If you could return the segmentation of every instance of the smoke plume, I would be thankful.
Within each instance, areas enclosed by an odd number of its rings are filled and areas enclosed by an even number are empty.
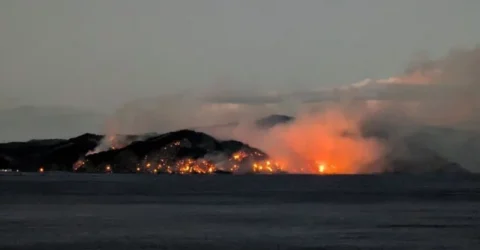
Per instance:
[[[470,170],[477,171],[480,157],[473,154],[474,149],[480,149],[480,98],[480,48],[469,50],[454,50],[436,61],[425,57],[415,60],[398,76],[375,80],[369,79],[353,84],[332,89],[291,93],[262,92],[254,89],[242,91],[214,90],[205,95],[197,94],[186,94],[146,99],[127,104],[117,111],[109,121],[109,134],[136,134],[150,132],[165,132],[187,128],[191,128],[212,134],[220,139],[234,139],[245,142],[266,152],[274,159],[283,163],[289,172],[314,173],[367,173],[383,171],[387,158],[417,159],[429,154],[457,163]],[[254,126],[254,119],[274,113],[280,113],[287,108],[296,118],[294,122],[265,130]]]
[[[436,157],[457,163],[472,171],[478,171],[480,157],[474,154],[475,150],[480,148],[479,124],[480,120],[480,90],[480,47],[472,50],[452,51],[446,56],[438,60],[425,59],[411,63],[401,76],[377,80],[369,79],[361,83],[308,95],[301,109],[296,114],[296,121],[287,125],[278,126],[268,131],[261,130],[249,125],[239,126],[232,130],[231,136],[264,150],[275,158],[288,163],[290,172],[318,172],[318,164],[326,164],[328,170],[334,173],[361,173],[382,171],[386,167],[385,158],[419,161]]]

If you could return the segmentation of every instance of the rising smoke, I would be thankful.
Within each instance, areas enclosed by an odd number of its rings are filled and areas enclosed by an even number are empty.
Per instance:
[[[479,171],[478,166],[480,159],[474,152],[480,147],[479,129],[480,121],[479,111],[480,105],[479,95],[480,79],[480,46],[472,50],[458,50],[452,51],[446,56],[439,60],[426,60],[411,65],[405,73],[411,75],[415,74],[421,76],[425,79],[430,79],[424,85],[406,84],[392,86],[389,90],[382,92],[380,96],[381,104],[377,112],[366,116],[361,126],[364,133],[377,136],[382,135],[382,142],[389,153],[394,155],[399,148],[406,148],[405,143],[407,139],[410,147],[415,146],[423,148],[427,148],[442,157],[459,164],[472,171]],[[411,155],[416,152],[407,152]]]
[[[286,164],[289,172],[318,172],[318,167],[326,165],[331,173],[360,173],[381,171],[385,167],[384,159],[390,157],[418,157],[423,154],[414,152],[418,148],[427,148],[429,152],[450,161],[456,162],[472,171],[478,171],[479,157],[472,152],[480,148],[480,112],[480,47],[470,50],[454,50],[438,61],[423,57],[412,62],[400,76],[376,80],[369,79],[332,90],[303,93],[287,93],[262,96],[252,89],[249,96],[221,93],[221,97],[186,95],[158,98],[127,104],[112,117],[108,134],[158,132],[164,132],[186,128],[196,128],[224,139],[236,139],[263,150],[274,158]],[[254,126],[253,119],[285,109],[285,103],[292,104],[287,107],[295,110],[295,122],[265,131]],[[235,126],[207,126],[215,124],[229,124],[236,121]]]
[[[326,93],[318,93],[318,99],[309,97],[308,104],[312,108],[306,111],[302,110],[296,114],[297,120],[293,123],[266,131],[256,130],[251,126],[240,127],[233,130],[232,135],[235,139],[242,140],[265,151],[273,156],[289,163],[291,172],[296,172],[308,165],[304,162],[321,161],[331,165],[332,172],[341,173],[357,173],[381,171],[385,166],[385,158],[396,158],[422,160],[418,158],[435,156],[449,161],[455,162],[472,171],[478,171],[480,157],[473,153],[480,148],[479,123],[480,91],[480,47],[472,50],[453,51],[440,60],[430,60],[426,58],[422,61],[413,62],[401,76],[377,80],[367,80],[362,83],[344,87]],[[311,172],[317,171],[313,165]]]

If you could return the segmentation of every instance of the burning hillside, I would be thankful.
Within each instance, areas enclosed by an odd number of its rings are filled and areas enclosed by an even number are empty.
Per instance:
[[[286,124],[281,122],[264,131],[265,135],[279,135],[277,143],[284,143],[282,147],[277,146],[277,151],[271,150],[269,154],[239,141],[220,141],[206,134],[188,130],[183,130],[150,137],[146,139],[132,142],[121,148],[112,148],[96,153],[90,153],[102,140],[100,136],[89,134],[66,140],[0,144],[1,168],[19,169],[23,171],[37,171],[41,172],[64,171],[100,173],[182,174],[221,174],[225,173],[236,174],[275,174],[282,173],[305,174],[349,174],[370,172],[360,168],[368,163],[365,158],[384,168],[377,171],[398,172],[422,172],[418,164],[435,164],[438,171],[444,171],[444,167],[456,166],[432,152],[422,151],[423,157],[418,158],[398,157],[391,154],[382,161],[374,161],[377,157],[372,157],[372,148],[366,148],[362,151],[358,151],[363,142],[355,142],[354,135],[346,133],[340,134],[333,141],[325,140],[326,134],[310,134],[310,139],[304,144],[296,143],[300,128],[292,128],[290,122]],[[447,168],[447,171],[461,171],[457,168]],[[306,126],[302,133],[311,133]]]
[[[219,127],[213,127],[206,133],[184,130],[157,135],[141,136],[121,136],[109,131],[106,136],[86,135],[66,140],[0,144],[0,161],[12,168],[30,170],[66,170],[80,172],[102,172],[204,174],[217,173],[265,173],[346,174],[389,172],[427,172],[431,169],[462,171],[458,164],[477,167],[480,159],[464,154],[479,146],[480,103],[478,93],[480,47],[471,51],[457,51],[440,60],[415,63],[399,76],[376,80],[370,80],[331,90],[309,93],[298,100],[301,104],[295,117],[275,115],[246,124],[240,121]],[[221,99],[215,100],[228,107],[220,114],[242,113],[246,104],[224,103],[230,99],[251,101],[250,109],[279,106],[278,100],[299,98],[294,94],[269,96],[264,104],[259,97]],[[204,100],[195,100],[192,107],[186,107],[181,119],[188,122],[204,116],[206,120],[217,116],[221,105],[215,105],[213,98],[206,106]],[[172,121],[172,126],[179,127],[172,119],[145,111],[145,117],[157,117],[152,126],[165,120]],[[451,128],[453,132],[428,136],[421,132],[425,128],[435,132],[442,127]],[[139,113],[135,106],[127,106],[130,115]],[[459,134],[466,128],[470,129],[468,133],[472,139]],[[136,115],[133,124],[143,127]],[[118,124],[129,124],[123,119],[118,119]],[[229,141],[223,141],[215,138],[236,139]],[[158,111],[156,106],[147,109]],[[199,106],[202,112],[196,112]]]
[[[237,174],[250,173],[263,173],[267,174],[283,172],[281,164],[272,160],[265,152],[238,141],[220,141],[206,134],[189,130],[182,130],[174,132],[147,137],[143,137],[139,140],[134,140],[122,147],[107,147],[102,151],[92,153],[98,146],[111,138],[103,139],[99,135],[87,134],[67,140],[43,141],[43,140],[19,143],[12,143],[0,144],[1,169],[18,169],[22,171],[37,171],[41,172],[60,171],[65,171],[99,173],[138,173],[161,174],[212,174],[233,173]]]
[[[463,151],[472,152],[471,145],[479,145],[478,134],[480,119],[478,112],[480,108],[478,87],[480,83],[479,69],[480,47],[471,50],[455,51],[436,61],[426,60],[412,64],[404,73],[397,76],[384,79],[364,81],[344,88],[309,93],[303,103],[303,108],[298,112],[295,121],[284,122],[284,126],[277,126],[267,130],[255,128],[251,126],[239,127],[232,130],[232,137],[264,150],[270,157],[284,163],[284,170],[291,173],[317,173],[350,174],[384,172],[404,172],[455,171],[462,171],[458,164],[466,165],[472,169],[478,168],[479,157],[465,155]],[[426,129],[432,131],[447,131],[443,128],[450,128],[449,133],[427,136],[422,132]],[[463,133],[469,133],[472,139],[462,136]]]
[[[280,165],[273,162],[264,152],[237,141],[219,141],[208,135],[188,130],[183,130],[149,138],[143,141],[136,141],[127,146],[120,149],[113,149],[93,154],[88,154],[80,160],[74,163],[74,171],[99,172],[130,172],[159,174],[163,173],[174,174],[201,174],[224,173],[275,173],[281,171]]]

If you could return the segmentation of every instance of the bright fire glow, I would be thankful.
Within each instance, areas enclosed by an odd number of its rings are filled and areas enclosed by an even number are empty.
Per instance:
[[[324,111],[301,115],[292,123],[272,128],[268,131],[260,131],[256,134],[246,130],[243,135],[240,130],[236,135],[238,139],[243,138],[248,144],[263,150],[269,155],[271,162],[281,162],[281,171],[296,174],[356,174],[365,171],[365,167],[370,167],[382,154],[383,145],[380,145],[378,141],[360,136],[359,127],[363,114],[333,107],[329,108]],[[254,166],[254,170],[263,171],[270,171],[265,164],[258,163]]]
[[[320,164],[318,167],[319,174],[320,173],[324,173],[325,171],[325,165],[324,164]]]
[[[367,144],[339,136],[333,137],[329,127],[313,123],[308,122],[309,126],[304,126],[287,128],[281,131],[272,130],[273,135],[280,141],[274,143],[275,148],[265,147],[270,151],[268,156],[261,152],[254,150],[240,150],[232,154],[226,162],[217,163],[204,159],[185,158],[178,160],[175,156],[175,151],[182,146],[182,142],[175,142],[165,147],[157,154],[144,157],[143,161],[135,164],[131,168],[133,172],[157,174],[165,173],[172,174],[213,174],[219,171],[235,173],[246,173],[271,174],[279,173],[316,174],[342,174],[355,172],[354,163],[366,156],[372,147]],[[75,170],[85,165],[87,160],[79,160],[74,165]],[[112,169],[111,165],[104,166],[104,172],[111,173]],[[347,127],[339,119],[334,122],[340,126]],[[278,147],[278,145],[285,145],[287,150]]]
[[[74,163],[73,168],[74,171],[78,171],[77,170],[85,165],[85,161],[83,160],[78,160],[78,161]]]

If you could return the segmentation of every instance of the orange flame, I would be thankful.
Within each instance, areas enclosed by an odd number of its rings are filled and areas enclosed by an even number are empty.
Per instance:
[[[365,167],[370,165],[380,157],[383,147],[375,140],[366,139],[359,136],[359,126],[362,116],[350,114],[344,110],[338,110],[333,108],[321,114],[311,114],[298,117],[294,123],[273,128],[268,131],[259,131],[259,134],[252,134],[249,130],[246,134],[238,135],[238,138],[247,138],[248,143],[263,150],[276,161],[282,162],[280,170],[290,173],[309,174],[354,174],[366,171]],[[257,164],[253,169],[261,171],[268,169],[264,164]]]
[[[241,150],[232,154],[225,166],[223,162],[221,167],[208,160],[187,158],[179,160],[175,159],[173,152],[183,144],[178,141],[164,147],[156,157],[145,156],[142,162],[138,163],[131,169],[138,173],[145,173],[212,174],[219,170],[235,173],[243,173],[248,172],[266,174],[271,174],[284,172],[291,173],[318,174],[348,174],[358,172],[358,166],[372,159],[375,151],[375,145],[367,141],[341,136],[341,130],[351,131],[355,129],[350,120],[336,113],[332,113],[322,118],[314,119],[301,119],[291,126],[271,130],[266,141],[271,143],[258,146],[267,150],[269,157],[260,151],[250,150]],[[74,169],[84,166],[86,161],[80,160],[74,164]],[[112,173],[111,165],[105,165],[104,173]]]

